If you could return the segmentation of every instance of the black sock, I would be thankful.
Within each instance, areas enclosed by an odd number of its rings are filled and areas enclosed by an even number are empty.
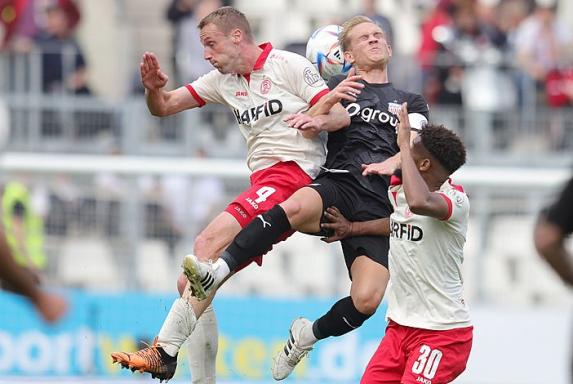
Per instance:
[[[242,229],[229,246],[220,257],[227,263],[231,271],[235,271],[238,267],[247,262],[254,257],[264,254],[269,251],[272,246],[283,234],[292,228],[285,213],[281,206],[275,205],[272,209],[254,218],[247,226]]]
[[[350,296],[348,296],[336,302],[328,312],[313,323],[313,332],[315,337],[320,340],[330,336],[341,336],[361,326],[372,314],[364,314],[358,311],[354,305]]]

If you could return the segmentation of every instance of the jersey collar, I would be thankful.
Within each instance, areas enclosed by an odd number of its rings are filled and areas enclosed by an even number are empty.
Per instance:
[[[253,71],[256,71],[262,69],[270,53],[273,48],[272,44],[270,42],[266,42],[259,45],[259,47],[263,50],[262,52],[255,63],[254,68],[253,66]]]

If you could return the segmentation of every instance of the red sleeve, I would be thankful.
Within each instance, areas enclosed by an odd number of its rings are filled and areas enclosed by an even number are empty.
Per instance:
[[[199,95],[196,91],[191,84],[187,84],[186,87],[193,97],[196,100],[200,107],[204,106],[206,103]]]
[[[446,202],[448,206],[448,211],[447,215],[443,218],[441,220],[445,221],[450,219],[451,216],[453,212],[453,205],[451,199],[443,193],[439,193],[444,199]]]
[[[314,96],[311,100],[309,104],[312,106],[316,104],[321,98],[329,92],[329,88],[325,88]]]

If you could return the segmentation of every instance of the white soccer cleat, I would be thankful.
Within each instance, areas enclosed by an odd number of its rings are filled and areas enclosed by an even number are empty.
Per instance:
[[[213,290],[217,288],[218,284],[215,280],[212,263],[199,260],[195,255],[185,255],[182,264],[183,272],[186,276],[190,284],[191,294],[199,300],[203,300],[207,298]]]
[[[306,327],[311,327],[313,323],[309,320],[304,318],[298,318],[292,322],[289,332],[289,337],[283,349],[275,356],[271,370],[273,378],[276,380],[282,380],[289,376],[296,366],[312,349],[312,343],[309,345],[301,345],[300,339],[301,337],[301,331]]]

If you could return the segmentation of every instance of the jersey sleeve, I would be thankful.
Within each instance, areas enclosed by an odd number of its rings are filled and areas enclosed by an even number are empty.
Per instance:
[[[286,76],[286,79],[292,93],[300,97],[312,106],[323,96],[329,92],[329,89],[315,67],[305,58],[297,54],[288,55],[288,62],[285,63],[284,71]]]
[[[547,220],[561,228],[565,234],[569,234],[573,233],[573,177],[567,184],[560,194],[556,202],[548,208],[546,214]]]
[[[454,188],[453,188],[445,192],[439,192],[446,202],[448,206],[448,214],[441,220],[451,222],[459,222],[467,220],[469,213],[469,201],[467,195],[463,192]]]
[[[189,91],[191,95],[199,104],[200,107],[208,103],[218,103],[225,104],[225,101],[220,92],[221,88],[219,84],[222,77],[220,73],[216,70],[214,70],[200,77],[191,83],[186,85],[186,87]]]
[[[417,94],[410,94],[408,102],[408,114],[411,127],[413,130],[418,131],[422,129],[424,125],[428,122],[429,118],[429,109],[428,105],[426,101],[421,95]]]

